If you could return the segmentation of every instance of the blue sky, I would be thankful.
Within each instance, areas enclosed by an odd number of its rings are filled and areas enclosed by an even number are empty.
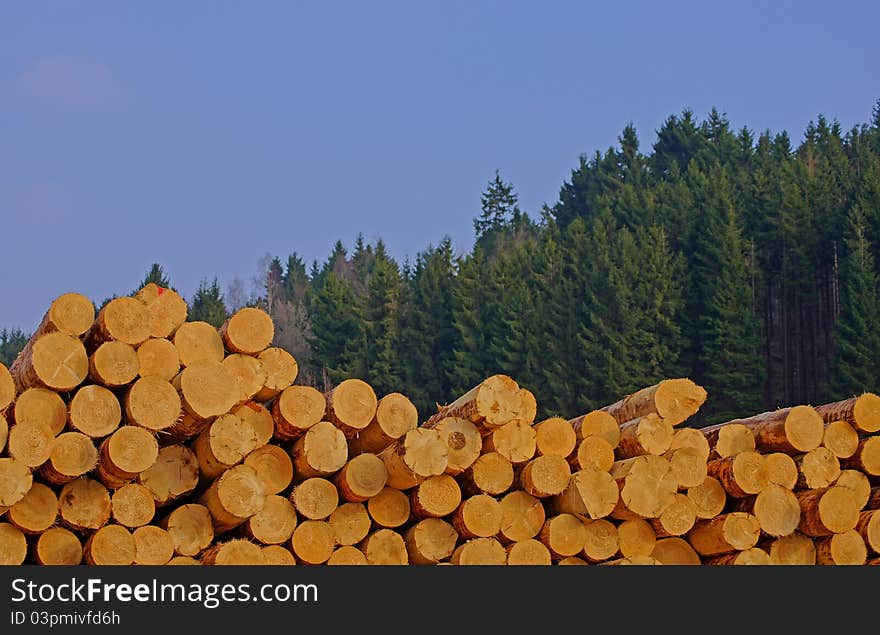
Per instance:
[[[666,116],[689,106],[702,118],[714,104],[739,128],[788,130],[799,140],[807,123],[821,112],[847,126],[867,120],[880,91],[877,76],[879,3],[481,2],[30,2],[0,3],[0,295],[0,325],[33,329],[54,296],[75,289],[97,300],[133,288],[153,260],[162,262],[183,294],[191,293],[203,277],[217,275],[224,286],[236,276],[249,280],[264,253],[324,259],[338,238],[350,246],[360,231],[371,241],[381,236],[400,260],[449,234],[460,252],[469,249],[481,191],[496,169],[515,184],[524,210],[533,214],[553,200],[581,154],[609,147],[627,122],[636,124],[645,149]]]

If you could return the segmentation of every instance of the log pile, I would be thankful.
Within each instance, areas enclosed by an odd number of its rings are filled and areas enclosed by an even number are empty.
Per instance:
[[[877,564],[880,557],[880,398],[871,393],[816,407],[799,405],[700,429],[686,426],[708,397],[704,389],[687,379],[667,379],[579,417],[536,420],[536,396],[505,375],[494,375],[420,422],[419,413],[403,393],[377,394],[364,380],[347,379],[325,392],[297,383],[297,361],[272,343],[275,329],[269,316],[258,308],[241,308],[220,328],[187,320],[187,306],[176,292],[149,284],[134,296],[111,300],[97,314],[91,301],[75,292],[58,297],[10,369],[0,365],[0,563],[61,565],[378,564],[610,564]]]

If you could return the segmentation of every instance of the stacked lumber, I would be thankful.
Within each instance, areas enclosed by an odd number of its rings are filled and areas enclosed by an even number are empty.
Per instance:
[[[36,332],[8,370],[0,364],[0,564],[299,564],[610,564],[863,564],[880,556],[880,468],[880,398],[870,393],[818,407],[796,406],[701,429],[686,426],[708,398],[705,390],[687,378],[667,379],[581,416],[538,419],[536,397],[506,375],[493,375],[421,422],[418,411],[403,393],[378,394],[361,379],[348,379],[325,391],[297,383],[297,361],[273,343],[273,320],[257,307],[242,308],[219,328],[187,318],[187,306],[176,292],[149,284],[132,297],[113,299],[96,313],[90,299],[69,293],[54,300]]]

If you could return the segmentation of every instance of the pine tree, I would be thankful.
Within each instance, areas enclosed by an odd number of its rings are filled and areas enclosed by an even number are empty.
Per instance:
[[[28,341],[29,336],[18,328],[9,329],[5,328],[0,331],[0,362],[6,366],[10,366]]]
[[[228,317],[228,314],[218,280],[214,278],[213,282],[209,284],[206,279],[202,280],[192,299],[189,309],[189,321],[204,321],[216,327],[220,327]]]
[[[834,330],[834,354],[832,368],[832,386],[834,395],[842,397],[861,392],[877,390],[880,379],[880,295],[878,291],[878,278],[870,245],[866,233],[866,224],[861,210],[855,206],[850,215],[845,258],[842,266],[841,313]]]
[[[751,277],[746,263],[741,236],[732,207],[728,207],[725,224],[718,238],[717,260],[717,272],[702,318],[700,359],[704,385],[713,398],[702,413],[710,423],[729,420],[743,413],[754,412],[760,410],[764,370],[760,349],[759,328],[752,302]]]

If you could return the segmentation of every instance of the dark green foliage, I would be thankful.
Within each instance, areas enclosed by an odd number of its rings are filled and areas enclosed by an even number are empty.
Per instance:
[[[9,329],[5,328],[0,331],[0,362],[6,366],[10,366],[29,339],[29,336],[18,328]]]
[[[190,303],[188,321],[204,321],[216,327],[221,326],[228,317],[228,314],[218,280],[214,278],[210,284],[203,278]]]
[[[159,263],[153,263],[150,269],[144,278],[134,291],[136,292],[148,284],[153,283],[164,288],[172,288],[171,285],[170,280],[163,268]]]

